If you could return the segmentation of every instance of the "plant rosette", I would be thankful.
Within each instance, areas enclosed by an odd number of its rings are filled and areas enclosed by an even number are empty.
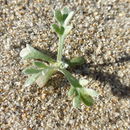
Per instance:
[[[28,78],[25,83],[25,86],[29,86],[36,82],[38,86],[43,87],[51,77],[53,75],[58,71],[62,73],[66,77],[69,82],[71,86],[71,87],[68,93],[68,96],[72,96],[73,98],[73,107],[78,108],[80,107],[81,103],[83,103],[88,106],[90,106],[94,104],[94,98],[98,96],[98,93],[94,90],[89,88],[85,88],[85,87],[88,83],[88,80],[84,79],[77,80],[67,69],[68,67],[72,67],[83,64],[85,63],[85,59],[82,57],[78,57],[70,59],[65,62],[62,60],[63,50],[64,45],[66,36],[68,35],[72,28],[72,26],[70,25],[68,25],[74,13],[66,7],[61,10],[58,10],[54,11],[54,16],[57,22],[57,24],[53,24],[51,27],[53,30],[57,35],[59,39],[58,45],[58,49],[57,58],[56,60],[45,54],[35,49],[28,44],[27,43],[26,48],[22,49],[20,53],[20,56],[25,60],[32,60],[33,58],[33,65],[23,70],[23,74],[24,73],[28,75]]]

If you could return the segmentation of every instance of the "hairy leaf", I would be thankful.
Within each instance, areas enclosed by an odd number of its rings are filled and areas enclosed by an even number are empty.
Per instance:
[[[77,65],[81,65],[85,63],[86,62],[84,58],[82,57],[74,57],[76,58],[72,58],[69,62],[69,65],[72,67]]]
[[[73,107],[75,108],[79,108],[81,104],[81,101],[80,96],[77,96],[73,98]]]
[[[68,15],[64,22],[64,26],[68,26],[67,25],[73,16],[74,12],[72,10]]]
[[[28,44],[27,43],[26,48],[22,49],[21,53],[20,51],[20,56],[24,59],[41,59],[48,62],[52,62],[50,63],[54,62],[54,60],[45,54],[42,53],[32,47]]]
[[[71,87],[68,92],[68,96],[73,96],[74,95],[76,91],[74,87]]]
[[[80,94],[80,97],[84,104],[88,106],[90,106],[94,104],[94,101],[91,95],[87,92],[85,88],[82,88],[78,89],[78,90]]]
[[[65,7],[61,10],[62,14],[69,14],[71,12],[69,8]]]
[[[63,22],[63,18],[62,14],[60,10],[56,10],[54,13],[54,16],[58,23],[59,22],[62,26]]]
[[[34,74],[27,79],[25,83],[25,86],[29,86],[33,84],[40,75],[42,73],[36,73],[38,74]]]
[[[66,7],[64,8],[60,11],[61,10],[56,10],[54,13],[54,15],[56,19],[58,22],[59,23],[61,23],[59,24],[65,26],[63,27],[67,26],[67,25],[71,19],[74,13],[75,12],[71,11]]]
[[[63,23],[68,16],[68,14],[63,14]]]
[[[36,83],[39,85],[37,86],[43,87],[51,77],[52,75],[55,71],[56,70],[50,67],[48,67],[42,71],[42,75],[40,75],[36,81]]]
[[[43,68],[48,67],[42,62],[38,61],[34,61],[34,65],[39,68]]]
[[[71,31],[72,27],[73,26],[67,26],[65,27],[64,36],[65,36]]]
[[[85,95],[80,94],[82,95],[80,97],[83,103],[88,106],[92,106],[94,103],[94,102],[93,98],[89,95],[85,94]]]
[[[79,83],[83,86],[84,86],[88,85],[89,81],[90,80],[84,79],[79,79]]]
[[[30,68],[25,68],[27,69],[23,70],[23,73],[28,74],[35,74],[41,72],[41,70],[36,69],[32,67],[28,67]]]
[[[99,95],[95,90],[88,88],[81,88],[82,93],[90,95],[92,97],[98,97]]]
[[[69,10],[69,8],[65,7],[61,10],[61,11],[63,15],[64,19],[64,26],[68,26],[67,25],[71,19],[74,13],[73,11]]]
[[[72,86],[76,88],[81,88],[83,86],[80,85],[78,80],[74,77],[72,75],[70,72],[64,69],[60,69],[59,71],[63,73]]]
[[[64,32],[64,27],[61,26],[60,28],[57,24],[53,24],[52,27],[52,28],[58,35],[62,35]]]

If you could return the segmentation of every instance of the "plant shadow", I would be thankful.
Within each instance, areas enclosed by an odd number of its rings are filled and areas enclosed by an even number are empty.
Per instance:
[[[130,98],[130,86],[125,85],[121,83],[120,78],[115,74],[111,74],[108,72],[103,72],[103,67],[106,67],[111,65],[112,66],[116,64],[120,64],[124,62],[129,62],[130,60],[130,55],[126,55],[126,56],[119,59],[114,62],[105,63],[101,64],[94,65],[90,63],[89,64],[85,63],[85,64],[79,67],[78,66],[74,69],[76,69],[80,70],[75,72],[73,68],[72,71],[78,74],[80,74],[84,76],[87,75],[87,76],[99,81],[102,83],[108,83],[111,87],[111,91],[114,96],[117,96],[121,98]]]

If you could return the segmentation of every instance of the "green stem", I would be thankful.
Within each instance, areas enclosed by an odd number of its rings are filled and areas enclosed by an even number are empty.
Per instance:
[[[62,59],[63,48],[64,42],[64,37],[63,36],[59,36],[58,51],[57,57],[57,61],[61,61]]]

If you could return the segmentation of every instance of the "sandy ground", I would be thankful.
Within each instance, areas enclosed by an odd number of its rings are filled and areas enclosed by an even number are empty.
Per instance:
[[[0,124],[1,130],[78,130],[130,130],[130,40],[129,42],[130,34],[130,4],[128,0],[52,0],[0,0]],[[55,22],[53,15],[53,9],[61,8],[66,5],[76,12],[71,22],[73,28],[70,34],[66,40],[64,55],[68,58],[76,56],[84,56],[86,60],[86,64],[80,67],[73,69],[71,72],[78,78],[82,77],[91,80],[87,87],[92,88],[101,94],[93,107],[87,107],[82,105],[81,109],[75,110],[72,106],[71,98],[67,97],[67,92],[70,86],[66,79],[62,75],[58,74],[51,79],[46,86],[40,88],[35,84],[29,87],[25,88],[24,83],[27,77],[21,72],[28,64],[20,58],[19,54],[22,48],[24,48],[27,43],[38,49],[43,50],[55,58],[57,47],[57,37],[51,30],[50,25]]]

